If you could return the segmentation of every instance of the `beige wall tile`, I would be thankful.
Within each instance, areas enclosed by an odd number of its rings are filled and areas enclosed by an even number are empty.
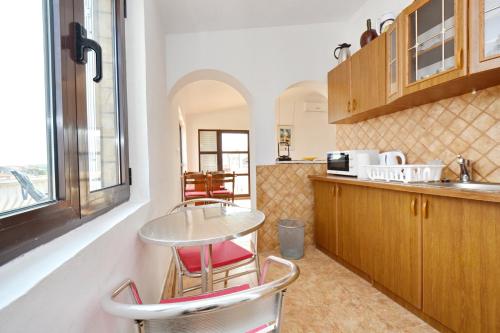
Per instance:
[[[388,115],[350,125],[337,125],[337,149],[343,150],[347,149],[374,148],[382,151],[392,149],[402,149],[407,155],[408,163],[422,163],[434,159],[442,159],[447,166],[444,174],[448,177],[455,178],[459,171],[455,162],[456,154],[462,154],[467,158],[473,160],[475,180],[494,182],[500,182],[500,85],[474,93],[471,93],[412,108]]]

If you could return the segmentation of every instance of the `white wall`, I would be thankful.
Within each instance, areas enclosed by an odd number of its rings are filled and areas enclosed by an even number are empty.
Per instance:
[[[143,244],[137,237],[137,231],[145,222],[163,213],[180,198],[179,171],[171,165],[178,162],[172,157],[177,148],[177,119],[173,120],[167,113],[166,106],[164,39],[153,1],[128,1],[128,18],[126,22],[130,163],[134,171],[134,184],[131,189],[131,201],[88,223],[0,267],[0,331],[12,333],[19,332],[136,332],[132,322],[112,317],[103,312],[100,305],[100,298],[127,277],[135,279],[142,295],[147,301],[155,302],[159,299],[170,257],[170,249]]]
[[[326,74],[334,63],[332,52],[343,30],[341,24],[329,23],[310,25],[196,33],[167,35],[167,89],[171,89],[179,79],[196,70],[213,69],[222,71],[237,78],[250,93],[252,101],[250,106],[251,121],[252,149],[256,154],[253,160],[257,165],[274,163],[276,157],[275,136],[275,122],[274,107],[276,99],[285,89],[295,83],[306,80],[314,80],[326,83]]]
[[[188,171],[199,171],[198,146],[198,129],[216,129],[249,130],[250,124],[249,113],[247,107],[240,107],[238,108],[221,110],[217,110],[209,112],[204,112],[188,114],[185,118],[187,146],[187,153]]]
[[[396,16],[406,7],[412,3],[412,0],[388,0],[382,1],[368,0],[355,14],[348,18],[346,25],[346,29],[345,42],[352,44],[351,51],[354,52],[360,48],[360,36],[366,29],[366,23],[367,19],[371,19],[372,23],[372,28],[374,28],[378,31],[379,18],[385,13],[390,12],[394,13]]]
[[[326,152],[330,151],[335,149],[335,126],[328,124],[328,112],[307,112],[305,108],[305,102],[316,102],[327,105],[327,93],[326,84],[311,84],[313,85],[293,87],[284,92],[278,99],[276,105],[276,125],[292,125],[292,146],[290,152],[291,159],[301,159],[307,156],[314,156],[319,159],[326,159]],[[286,149],[280,149],[280,155],[287,155]],[[276,130],[275,147],[279,139],[279,134]]]
[[[375,25],[380,16],[389,10],[397,13],[412,1],[410,0],[398,0],[380,1],[370,0],[351,17],[342,22],[292,26],[177,34],[166,35],[167,87],[169,94],[177,81],[194,71],[208,69],[222,71],[236,78],[248,90],[251,101],[249,106],[251,119],[251,159],[258,165],[273,164],[276,157],[275,136],[276,129],[274,112],[276,98],[291,85],[306,80],[312,80],[326,83],[326,73],[337,64],[332,52],[339,43],[346,42],[353,44],[353,52],[359,48],[359,37],[365,29],[367,18],[371,18]],[[252,193],[255,193],[255,166],[252,171]]]
[[[179,202],[181,189],[180,172],[179,118],[177,109],[169,109],[166,78],[168,78],[165,60],[165,43],[160,16],[155,1],[147,0],[145,6],[146,66],[147,79],[146,84],[148,105],[149,121],[148,133],[150,162],[150,178],[152,209],[151,218],[166,213],[170,207]]]

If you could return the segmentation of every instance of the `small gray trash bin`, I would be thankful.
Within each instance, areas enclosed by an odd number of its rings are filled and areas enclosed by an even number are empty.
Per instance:
[[[298,220],[284,219],[279,221],[279,231],[280,251],[283,258],[290,259],[299,259],[303,257],[304,253],[304,222]]]

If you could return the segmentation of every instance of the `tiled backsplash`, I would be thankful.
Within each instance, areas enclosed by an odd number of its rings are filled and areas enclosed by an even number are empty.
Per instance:
[[[458,153],[473,161],[473,179],[477,181],[500,182],[500,85],[476,92],[475,95],[471,93],[412,108],[392,114],[349,125],[337,125],[337,133],[336,137],[337,149],[377,149],[381,151],[396,150],[402,150],[407,156],[408,163],[422,163],[436,159],[443,160],[447,166],[444,175],[451,179],[456,179],[459,172],[458,166],[455,162]]]
[[[266,220],[263,226],[259,230],[259,250],[263,251],[276,249],[279,245],[278,236],[278,224],[280,219],[298,219],[304,221],[305,225],[305,246],[314,244],[314,232],[313,228],[314,216],[314,195],[312,182],[309,180],[308,175],[326,174],[326,164],[280,164],[278,165],[257,166],[257,209],[261,210],[266,216]]]

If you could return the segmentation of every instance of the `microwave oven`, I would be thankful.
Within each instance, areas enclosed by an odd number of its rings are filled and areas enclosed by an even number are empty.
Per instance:
[[[359,172],[359,167],[363,165],[368,165],[379,164],[379,152],[376,150],[350,150],[346,151],[333,151],[327,153],[327,173],[332,174],[350,176],[357,176]]]

